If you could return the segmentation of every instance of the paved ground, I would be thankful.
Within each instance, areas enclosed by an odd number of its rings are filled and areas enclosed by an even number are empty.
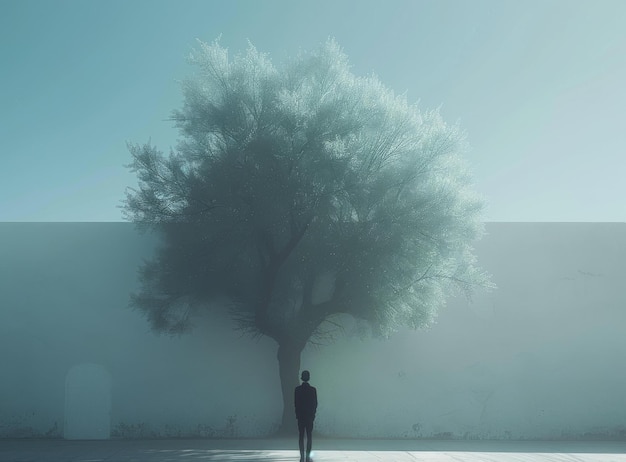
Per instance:
[[[316,440],[314,458],[315,462],[494,462],[535,462],[540,461],[557,462],[626,462],[626,442],[495,442],[473,441],[402,441],[370,440]],[[281,440],[146,440],[132,441],[124,440],[84,441],[14,439],[0,441],[0,462],[170,462],[226,461],[249,462],[255,461],[298,462],[298,452],[293,448],[295,441]]]

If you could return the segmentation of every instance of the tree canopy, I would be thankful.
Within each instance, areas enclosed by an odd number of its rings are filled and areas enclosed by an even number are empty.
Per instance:
[[[437,110],[423,111],[383,85],[376,76],[360,77],[352,73],[346,56],[332,39],[312,53],[303,53],[279,67],[250,45],[245,53],[232,57],[218,42],[203,43],[189,56],[198,73],[183,83],[184,105],[171,116],[181,134],[177,145],[166,157],[155,146],[128,144],[139,181],[138,189],[128,189],[124,212],[130,220],[158,229],[164,238],[156,257],[142,267],[142,289],[132,297],[132,304],[146,313],[155,329],[175,333],[192,327],[194,313],[207,308],[228,307],[241,328],[254,334],[266,335],[300,352],[308,340],[323,334],[335,315],[345,314],[368,323],[375,335],[386,335],[401,326],[416,328],[430,324],[452,290],[472,291],[475,286],[488,284],[488,277],[476,266],[472,245],[482,234],[482,201],[475,193],[462,157],[467,150],[464,132],[456,125],[447,125]]]

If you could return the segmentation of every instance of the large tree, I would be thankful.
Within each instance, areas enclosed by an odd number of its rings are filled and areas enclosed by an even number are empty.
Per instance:
[[[367,323],[374,335],[386,335],[401,326],[416,328],[428,325],[453,289],[469,292],[488,281],[475,264],[472,243],[481,236],[481,201],[474,192],[462,159],[466,146],[461,129],[445,124],[437,111],[422,111],[382,85],[376,77],[357,77],[351,73],[347,59],[336,42],[330,40],[314,52],[302,54],[278,68],[252,46],[233,59],[219,43],[200,43],[190,57],[198,73],[183,83],[184,104],[172,117],[181,135],[178,143],[167,157],[150,144],[128,146],[133,159],[130,167],[138,176],[138,188],[128,190],[124,209],[128,219],[159,231],[164,237],[155,257],[141,268],[142,289],[132,296],[132,304],[146,313],[155,330],[176,333],[187,331],[200,310],[227,308],[242,330],[275,339],[284,406],[282,430],[293,424],[292,393],[298,381],[301,353],[307,343],[328,332],[328,327],[347,315]]]

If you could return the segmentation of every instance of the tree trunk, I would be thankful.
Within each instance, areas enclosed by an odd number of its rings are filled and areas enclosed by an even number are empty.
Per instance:
[[[295,415],[294,400],[294,393],[295,387],[299,385],[300,361],[301,353],[304,347],[291,342],[279,342],[277,357],[279,364],[279,373],[280,377],[283,401],[283,409],[281,425],[277,433],[282,436],[291,436],[297,434],[297,427]]]

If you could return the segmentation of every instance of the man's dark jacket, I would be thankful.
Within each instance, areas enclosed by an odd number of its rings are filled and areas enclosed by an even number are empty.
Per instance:
[[[308,382],[305,382],[295,388],[295,411],[297,420],[302,421],[312,421],[314,420],[318,403],[317,398],[316,388],[311,386]]]

